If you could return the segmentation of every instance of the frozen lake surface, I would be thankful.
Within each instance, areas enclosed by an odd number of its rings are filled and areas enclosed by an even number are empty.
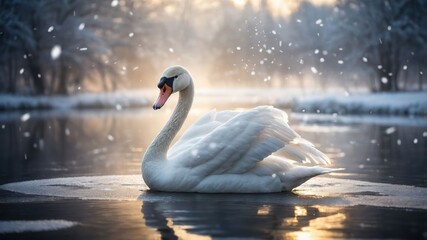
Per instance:
[[[154,202],[186,201],[190,195],[196,195],[205,202],[213,201],[237,201],[245,195],[250,197],[245,201],[263,204],[269,204],[274,203],[283,204],[342,206],[352,206],[361,205],[385,207],[427,209],[426,201],[427,195],[427,188],[403,185],[379,183],[339,178],[321,177],[313,178],[294,190],[293,194],[191,194],[187,193],[179,195],[175,194],[157,194],[153,192],[148,195],[144,193],[150,191],[139,175],[113,175],[111,176],[73,177],[26,181],[1,185],[0,189],[26,194],[38,195],[55,197],[74,198],[85,200],[114,200],[125,201],[138,200]]]
[[[149,109],[109,111],[30,112],[30,117],[22,121],[23,113],[4,113],[0,114],[0,205],[0,239],[137,239],[240,238],[269,239],[394,238],[427,239],[427,161],[427,122],[422,118],[364,117],[360,116],[348,117],[317,115],[291,115],[291,126],[332,158],[332,167],[346,167],[346,171],[310,180],[291,193],[261,194],[216,194],[164,193],[147,191],[140,175],[140,160],[145,149],[170,115],[171,108],[155,112]],[[194,108],[184,128],[188,127],[192,121],[215,106],[205,106]]]

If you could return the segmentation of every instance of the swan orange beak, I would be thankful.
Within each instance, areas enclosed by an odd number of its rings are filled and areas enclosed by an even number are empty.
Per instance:
[[[161,89],[160,87],[160,92],[158,97],[156,101],[153,105],[153,109],[156,110],[161,108],[166,102],[172,93],[172,88],[170,87],[166,84],[165,83]]]

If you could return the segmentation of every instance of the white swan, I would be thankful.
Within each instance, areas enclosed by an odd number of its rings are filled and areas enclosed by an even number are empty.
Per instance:
[[[152,108],[160,109],[172,93],[180,92],[178,103],[171,117],[164,127],[148,148],[143,158],[142,167],[142,175],[145,182],[151,190],[181,192],[194,192],[217,193],[221,192],[240,193],[257,193],[289,191],[315,176],[337,170],[315,166],[311,167],[298,166],[294,165],[292,160],[273,155],[276,151],[281,150],[280,154],[295,160],[306,161],[323,164],[329,163],[329,159],[309,142],[301,137],[288,126],[286,113],[270,106],[260,106],[247,111],[236,111],[210,112],[203,116],[187,130],[175,145],[168,151],[170,144],[184,122],[190,110],[194,94],[194,88],[192,78],[188,71],[178,65],[166,69],[158,85],[161,93]]]

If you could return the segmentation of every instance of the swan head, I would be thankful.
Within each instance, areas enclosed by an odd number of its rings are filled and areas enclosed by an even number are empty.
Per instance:
[[[156,101],[153,105],[153,109],[156,110],[161,108],[172,94],[183,90],[189,86],[191,82],[191,77],[188,71],[184,68],[180,66],[173,66],[166,69],[162,75],[159,82],[157,86],[160,90],[159,96]]]

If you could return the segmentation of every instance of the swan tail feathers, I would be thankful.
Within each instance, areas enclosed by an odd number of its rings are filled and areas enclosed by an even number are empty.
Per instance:
[[[317,149],[315,147],[312,143],[302,138],[296,138],[288,143],[281,151],[282,154],[291,159],[301,162],[306,163],[325,164],[330,164],[330,159],[323,153]]]
[[[341,171],[345,169],[341,168],[325,168],[317,166],[309,167],[300,166],[296,166],[284,174],[281,175],[280,178],[282,186],[282,190],[286,191],[290,191],[310,179],[316,176],[333,172],[337,171]]]

